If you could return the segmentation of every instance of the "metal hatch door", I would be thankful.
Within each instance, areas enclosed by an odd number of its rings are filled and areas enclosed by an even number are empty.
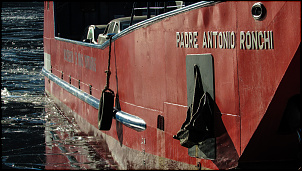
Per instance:
[[[186,56],[186,65],[187,87],[187,104],[189,107],[193,105],[193,99],[195,95],[195,77],[196,73],[194,73],[194,68],[197,66],[199,69],[202,85],[203,92],[208,94],[209,101],[210,101],[209,105],[212,112],[212,114],[201,114],[204,115],[208,115],[207,118],[208,118],[205,122],[210,125],[210,136],[206,136],[208,137],[197,143],[199,144],[188,148],[188,152],[189,156],[198,158],[209,159],[216,159],[216,140],[214,134],[214,107],[215,97],[214,92],[215,94],[214,85],[214,71],[213,58],[211,54],[190,54]]]

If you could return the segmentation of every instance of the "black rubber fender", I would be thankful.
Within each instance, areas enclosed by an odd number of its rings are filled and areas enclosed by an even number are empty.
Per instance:
[[[114,93],[113,91],[109,89],[106,89],[102,91],[102,95],[100,99],[98,114],[98,126],[99,130],[110,130],[112,123],[113,114],[114,108],[113,110],[114,100]]]

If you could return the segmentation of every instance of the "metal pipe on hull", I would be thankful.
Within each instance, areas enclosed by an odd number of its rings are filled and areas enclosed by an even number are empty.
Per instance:
[[[98,109],[100,101],[96,98],[86,93],[70,84],[56,76],[47,70],[43,67],[42,70],[42,74],[61,87],[78,98],[95,108]],[[146,128],[146,122],[142,119],[136,116],[114,108],[115,118],[115,119],[123,124],[128,127],[133,129],[137,131],[144,131]]]
[[[114,109],[116,111],[115,116],[116,120],[120,122],[126,126],[133,129],[137,131],[144,131],[146,128],[146,124],[144,120],[138,117],[127,113],[120,110]]]

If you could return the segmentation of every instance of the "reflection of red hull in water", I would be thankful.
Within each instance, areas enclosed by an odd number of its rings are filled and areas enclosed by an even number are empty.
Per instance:
[[[196,166],[213,169],[223,169],[248,166],[257,163],[274,166],[296,166],[299,147],[296,134],[279,134],[280,123],[284,123],[296,130],[294,123],[286,123],[287,116],[292,117],[296,112],[284,112],[288,102],[293,111],[298,101],[289,102],[289,99],[300,93],[300,53],[301,31],[301,2],[265,2],[251,9],[255,2],[234,2],[210,3],[203,5],[198,3],[159,15],[132,26],[113,37],[112,47],[110,87],[115,93],[115,108],[119,102],[121,112],[113,119],[110,131],[98,131],[98,109],[94,103],[78,95],[72,95],[70,91],[86,92],[85,97],[94,97],[91,99],[100,99],[102,91],[106,83],[106,76],[104,72],[108,66],[108,41],[100,46],[59,37],[58,32],[53,29],[59,27],[54,25],[54,4],[45,2],[44,42],[45,62],[43,73],[49,78],[45,78],[45,91],[57,100],[64,110],[74,113],[78,121],[85,131],[95,131],[95,135],[102,135],[106,140],[114,158],[123,169],[174,169],[181,168],[196,169]],[[139,117],[147,126],[139,131],[125,126],[125,112],[130,114],[130,118]],[[204,108],[196,108],[203,92],[207,92],[208,110]],[[197,113],[193,119],[196,123],[189,122],[192,110]],[[194,71],[195,64],[200,72]],[[71,85],[74,89],[65,88]],[[183,131],[178,132],[182,126]],[[59,84],[62,78],[64,82]],[[260,16],[261,11],[264,15]]]
[[[96,137],[92,135],[89,135],[80,131],[78,126],[73,122],[74,117],[65,115],[57,108],[51,105],[51,107],[45,107],[46,113],[51,114],[47,118],[45,137],[46,146],[45,150],[46,158],[45,166],[44,170],[71,170],[78,169],[82,170],[99,169],[105,169],[116,170],[117,166],[112,157],[110,152],[104,139],[100,137]]]

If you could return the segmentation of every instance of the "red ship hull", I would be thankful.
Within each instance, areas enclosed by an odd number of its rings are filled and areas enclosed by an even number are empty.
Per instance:
[[[262,2],[266,9],[266,16],[260,20],[254,19],[250,11],[255,2],[224,2],[191,9],[153,22],[114,39],[112,43],[110,88],[118,95],[121,110],[145,120],[147,126],[144,131],[136,131],[113,120],[110,131],[98,131],[98,109],[86,103],[49,79],[45,76],[45,91],[56,100],[65,111],[73,113],[87,133],[93,131],[96,136],[103,136],[106,140],[113,156],[122,169],[195,169],[199,168],[220,169],[228,169],[252,162],[279,162],[283,163],[296,161],[299,147],[296,134],[279,134],[278,129],[283,117],[286,106],[290,98],[300,93],[300,53],[301,31],[301,2]],[[109,47],[101,48],[97,45],[61,38],[55,36],[54,4],[45,2],[44,19],[44,39],[45,69],[64,81],[100,100],[106,81],[106,75],[103,71],[107,70]],[[212,70],[213,86],[210,93],[215,103],[214,118],[214,126],[215,154],[212,159],[205,159],[188,155],[188,148],[181,146],[179,140],[172,138],[180,129],[187,116],[189,94],[187,87],[195,82],[189,83],[187,76],[190,55],[200,55],[209,53],[212,57]],[[158,116],[164,118],[164,128],[159,129]]]

